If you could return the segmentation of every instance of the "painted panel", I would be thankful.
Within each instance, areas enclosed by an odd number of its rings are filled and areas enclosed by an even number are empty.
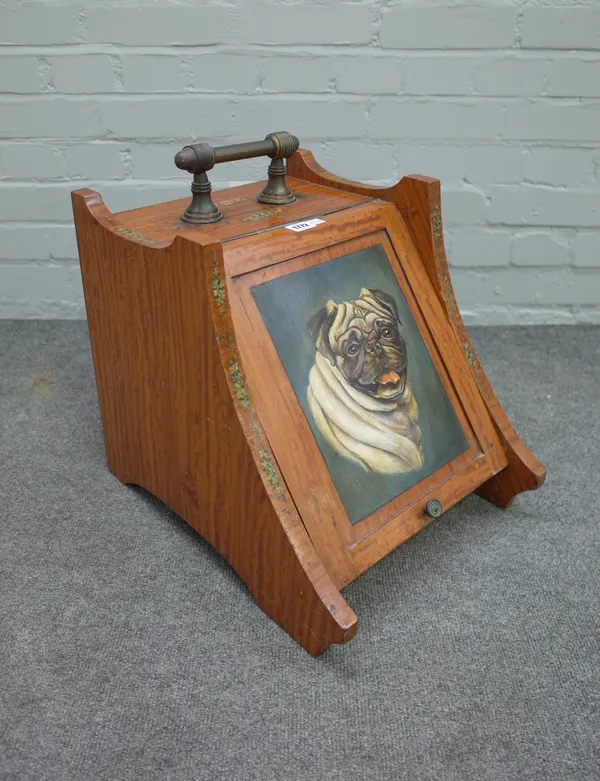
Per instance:
[[[376,245],[269,281],[251,288],[253,295],[287,375],[310,426],[344,508],[354,525],[468,449],[468,444],[382,246]]]

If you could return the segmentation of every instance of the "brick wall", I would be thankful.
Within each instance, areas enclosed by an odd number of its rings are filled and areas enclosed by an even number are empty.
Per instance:
[[[442,179],[446,238],[456,291],[467,322],[600,322],[600,4],[595,0],[522,0],[457,4],[451,0],[365,0],[185,2],[178,0],[76,3],[0,1],[0,317],[84,317],[83,304],[68,192],[83,185],[99,189],[110,209],[116,211],[187,195],[190,178],[173,168],[173,153],[190,139],[221,143],[262,138],[270,130],[289,129],[332,171],[350,177],[388,184],[406,173],[422,173]],[[213,183],[223,186],[264,176],[263,160],[219,166],[212,174]]]

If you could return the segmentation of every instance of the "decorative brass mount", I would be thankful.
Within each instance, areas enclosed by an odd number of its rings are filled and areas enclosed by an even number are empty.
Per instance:
[[[289,204],[295,202],[295,196],[286,184],[286,159],[299,148],[299,140],[288,132],[283,131],[268,134],[263,141],[250,142],[214,147],[207,143],[187,145],[175,155],[175,165],[180,169],[193,174],[192,193],[192,201],[182,216],[184,222],[194,224],[206,224],[218,222],[223,219],[223,214],[213,202],[210,195],[212,188],[206,173],[218,163],[264,156],[271,157],[271,162],[268,168],[268,183],[257,198],[258,202],[274,205]]]

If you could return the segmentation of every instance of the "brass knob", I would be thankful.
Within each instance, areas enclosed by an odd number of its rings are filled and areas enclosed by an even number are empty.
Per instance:
[[[443,511],[442,505],[440,501],[436,499],[430,499],[425,506],[425,513],[430,517],[434,519],[440,517]]]

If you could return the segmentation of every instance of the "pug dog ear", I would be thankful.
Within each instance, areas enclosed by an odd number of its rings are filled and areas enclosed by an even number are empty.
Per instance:
[[[325,357],[335,366],[335,355],[330,345],[328,337],[330,328],[334,320],[337,309],[337,305],[333,301],[329,301],[326,306],[316,312],[308,321],[307,327],[318,351]]]
[[[377,289],[369,289],[367,292],[376,299],[381,306],[385,309],[402,325],[402,324],[399,318],[396,301],[392,296],[385,292]]]

